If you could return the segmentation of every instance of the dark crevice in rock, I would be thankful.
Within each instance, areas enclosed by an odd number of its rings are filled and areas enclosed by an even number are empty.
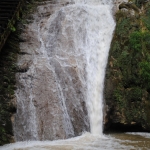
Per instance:
[[[145,129],[139,124],[125,124],[117,123],[113,123],[109,125],[109,128],[105,129],[104,133],[105,131],[105,133],[110,132],[108,133],[115,132],[113,133],[122,132],[150,132],[150,131]]]
[[[23,68],[18,68],[16,72],[20,73],[24,73],[28,71],[29,68],[25,68],[27,67]]]
[[[19,55],[32,55],[26,52],[18,52]]]
[[[124,3],[126,2],[123,3],[119,5],[119,9],[124,9],[122,8],[128,9],[132,9],[137,12],[139,12],[139,8],[133,3]]]

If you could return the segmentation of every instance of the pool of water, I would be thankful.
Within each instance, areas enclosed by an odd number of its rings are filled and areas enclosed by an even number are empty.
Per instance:
[[[93,135],[89,133],[85,133],[81,136],[65,140],[49,141],[37,141],[19,142],[15,143],[2,146],[1,148],[0,146],[0,150],[149,150],[150,148],[150,133],[116,133],[104,135],[103,136]]]

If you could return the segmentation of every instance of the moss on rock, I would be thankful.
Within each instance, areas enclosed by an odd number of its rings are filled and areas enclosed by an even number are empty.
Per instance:
[[[143,9],[142,13],[136,14],[138,13],[131,14],[130,10],[126,11],[119,10],[116,16],[117,23],[116,28],[112,42],[111,46],[109,59],[106,73],[105,92],[105,96],[106,104],[109,108],[107,113],[109,117],[107,124],[120,123],[126,125],[132,125],[133,123],[142,126],[143,130],[150,131],[150,71],[150,50],[149,52],[150,44],[150,30],[149,26],[150,16],[150,3],[148,2],[144,4],[142,9]],[[140,8],[142,6],[136,5]],[[111,88],[109,87],[111,84]],[[136,0],[137,5],[138,4]]]

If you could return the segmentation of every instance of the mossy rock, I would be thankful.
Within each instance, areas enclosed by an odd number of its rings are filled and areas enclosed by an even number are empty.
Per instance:
[[[109,118],[109,122],[113,124],[114,123],[119,123],[123,124],[130,125],[134,122],[141,126],[143,130],[150,131],[150,116],[149,118],[150,110],[150,50],[149,52],[150,44],[150,30],[149,26],[150,18],[150,4],[149,2],[145,5],[143,13],[138,15],[131,15],[129,11],[123,11],[119,10],[116,16],[117,23],[116,28],[112,42],[109,57],[106,73],[105,88],[105,95],[106,105],[108,105],[108,114],[112,114]],[[110,84],[113,88],[109,88]]]

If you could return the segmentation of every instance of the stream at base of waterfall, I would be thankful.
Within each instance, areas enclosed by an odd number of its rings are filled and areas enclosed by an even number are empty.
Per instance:
[[[17,112],[14,120],[14,132],[16,143],[3,146],[0,149],[5,150],[76,150],[118,150],[123,149],[127,150],[136,149],[150,149],[150,135],[147,133],[131,133],[103,135],[103,90],[105,71],[110,45],[115,27],[115,23],[113,18],[114,2],[119,2],[119,0],[56,0],[54,4],[53,1],[42,2],[37,8],[37,10],[32,16],[32,20],[28,19],[29,24],[25,24],[21,38],[24,41],[20,43],[21,52],[25,52],[25,55],[20,55],[18,59],[18,66],[27,71],[23,73],[17,73],[17,88],[16,92],[17,102]],[[18,142],[20,141],[27,141],[25,142]]]
[[[103,137],[95,135],[95,136],[89,133],[84,133],[83,135],[78,137],[72,138],[66,140],[46,141],[33,141],[23,142],[19,142],[1,147],[0,146],[0,150],[149,150],[150,148],[150,133],[120,133],[116,134],[104,135]]]

